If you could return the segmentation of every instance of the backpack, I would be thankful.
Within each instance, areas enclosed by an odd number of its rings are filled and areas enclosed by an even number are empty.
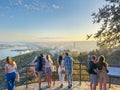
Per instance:
[[[40,56],[37,57],[37,62],[35,67],[35,71],[43,71],[43,58]]]

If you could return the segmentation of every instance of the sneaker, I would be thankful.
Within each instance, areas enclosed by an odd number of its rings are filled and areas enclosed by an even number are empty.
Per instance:
[[[42,88],[37,89],[40,90],[42,90]]]
[[[63,84],[61,84],[60,87],[61,89],[63,86]]]
[[[47,88],[50,88],[52,86],[48,85]]]
[[[68,86],[68,89],[72,88],[70,87],[72,86]]]
[[[55,82],[53,82],[53,87],[55,84]]]

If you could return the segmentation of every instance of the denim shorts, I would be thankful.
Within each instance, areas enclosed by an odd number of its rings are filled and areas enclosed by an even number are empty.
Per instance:
[[[45,67],[45,73],[52,73],[51,67]]]
[[[90,82],[93,84],[97,86],[98,84],[98,76],[95,74],[90,74]]]

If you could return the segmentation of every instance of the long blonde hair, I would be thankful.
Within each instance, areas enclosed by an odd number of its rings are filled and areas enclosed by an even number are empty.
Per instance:
[[[98,61],[98,66],[101,70],[103,66],[107,68],[108,68],[108,63],[107,63],[104,55],[100,55],[102,56],[99,56]]]
[[[51,61],[52,60],[50,55],[46,55],[46,59],[49,61]]]
[[[6,59],[6,62],[11,65],[12,65],[13,67],[14,63],[11,57],[8,56]]]

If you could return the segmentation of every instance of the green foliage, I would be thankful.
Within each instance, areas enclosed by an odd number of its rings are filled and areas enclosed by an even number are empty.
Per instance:
[[[106,58],[106,60],[110,66],[111,65],[120,66],[120,48],[115,48],[113,49],[109,50],[111,49],[99,50],[89,52],[90,55],[96,55],[98,58],[100,55],[104,55]]]
[[[79,56],[79,52],[77,51],[73,51],[71,54],[72,57],[78,57]]]
[[[93,23],[102,23],[101,28],[98,32],[94,34],[94,38],[96,38],[98,40],[97,45],[101,48],[112,48],[116,46],[120,45],[120,0],[104,0],[108,3],[102,7],[104,8],[99,8],[99,9],[98,13],[94,13],[92,14],[93,18]]]
[[[120,66],[120,50],[118,50],[113,52],[112,51],[111,55],[109,55],[107,60],[108,64],[118,66]]]
[[[77,58],[75,58],[79,60],[79,62],[84,63],[88,62],[87,61],[87,57],[88,53],[86,50],[85,52],[81,52]]]

